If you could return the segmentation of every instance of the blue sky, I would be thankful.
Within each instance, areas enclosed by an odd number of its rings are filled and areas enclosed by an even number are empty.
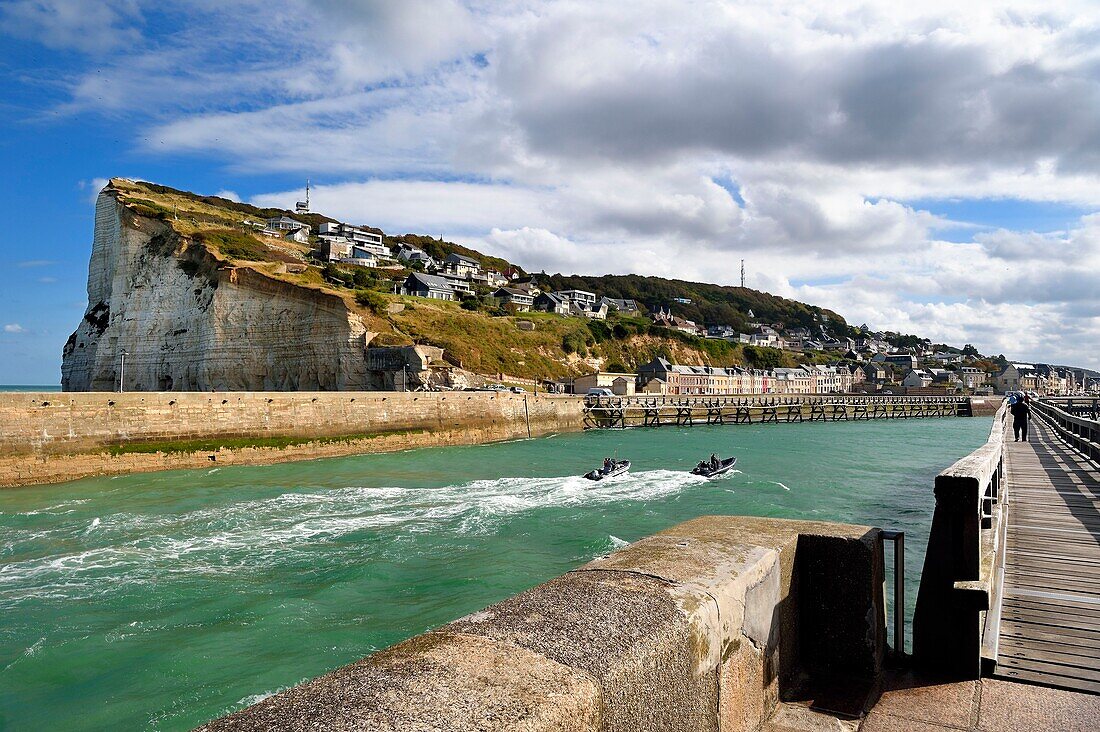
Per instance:
[[[637,2],[631,3],[290,0],[286,3],[124,0],[11,0],[0,7],[0,148],[8,181],[7,224],[0,232],[0,383],[58,383],[61,347],[83,314],[95,190],[109,176],[141,178],[204,193],[226,192],[262,204],[292,204],[307,176],[315,182],[315,209],[396,232],[439,233],[535,269],[597,273],[630,271],[735,284],[744,257],[750,286],[836,309],[853,322],[909,332],[1015,357],[1100,366],[1100,154],[1100,20],[1092,4],[989,3],[972,9],[935,1],[908,10],[877,2]]]

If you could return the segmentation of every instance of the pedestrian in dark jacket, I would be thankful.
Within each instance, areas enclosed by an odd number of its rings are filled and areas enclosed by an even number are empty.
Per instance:
[[[1030,399],[1025,395],[1021,393],[1014,403],[1010,403],[1009,409],[1013,417],[1013,423],[1014,441],[1028,441],[1028,425],[1030,414]]]

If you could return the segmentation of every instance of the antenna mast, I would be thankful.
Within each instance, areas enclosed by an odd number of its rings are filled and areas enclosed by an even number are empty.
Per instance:
[[[745,260],[741,258],[741,288],[745,288]]]
[[[296,201],[295,212],[301,214],[309,213],[310,207],[309,199],[310,187],[310,182],[308,178],[307,179],[305,201]]]

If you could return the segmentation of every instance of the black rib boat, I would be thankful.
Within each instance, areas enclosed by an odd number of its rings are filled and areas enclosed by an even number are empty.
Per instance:
[[[627,472],[631,464],[629,460],[612,460],[609,466],[588,472],[583,477],[594,481],[598,481],[603,479],[620,475]]]
[[[693,474],[708,477],[713,477],[724,474],[730,470],[736,465],[737,457],[732,457],[720,460],[716,468],[708,461],[702,461],[690,472]]]

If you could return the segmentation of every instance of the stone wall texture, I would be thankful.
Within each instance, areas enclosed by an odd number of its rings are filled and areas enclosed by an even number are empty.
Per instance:
[[[582,429],[583,401],[574,397],[482,392],[323,392],[229,392],[225,393],[171,392],[0,393],[0,486],[55,482],[88,476],[208,465],[211,460],[229,464],[267,463],[431,445],[469,444]],[[296,445],[193,451],[168,448],[167,443],[292,437]],[[166,444],[164,451],[147,453],[118,449],[123,446]]]

